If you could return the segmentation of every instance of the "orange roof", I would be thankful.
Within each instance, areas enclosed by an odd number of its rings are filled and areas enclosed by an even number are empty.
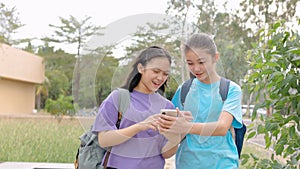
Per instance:
[[[43,60],[41,57],[22,50],[14,48],[5,44],[0,44],[0,78],[4,78],[22,81],[32,83],[42,83],[44,80],[45,76],[45,72],[44,68],[45,68]]]

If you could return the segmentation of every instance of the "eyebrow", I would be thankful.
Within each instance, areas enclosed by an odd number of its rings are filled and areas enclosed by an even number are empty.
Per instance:
[[[172,71],[170,70],[163,70],[157,67],[153,67],[148,69],[157,69],[161,71],[170,73]]]
[[[207,59],[203,58],[199,58],[195,61],[205,61]],[[186,60],[186,62],[190,62],[188,61],[192,62],[192,60]]]

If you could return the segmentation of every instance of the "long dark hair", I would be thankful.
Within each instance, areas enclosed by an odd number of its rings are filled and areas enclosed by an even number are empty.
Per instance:
[[[122,88],[128,89],[131,93],[136,86],[137,86],[140,81],[142,75],[139,73],[138,68],[138,64],[142,64],[145,67],[149,61],[153,59],[154,58],[163,57],[168,59],[171,65],[171,57],[169,53],[164,49],[160,47],[156,46],[150,46],[141,52],[136,59],[133,65],[132,66],[132,70],[129,75],[126,81],[125,85],[122,86]],[[165,90],[167,80],[158,90],[161,94],[163,94]]]

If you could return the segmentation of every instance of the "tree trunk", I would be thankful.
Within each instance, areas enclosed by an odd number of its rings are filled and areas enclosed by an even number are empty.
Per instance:
[[[74,84],[73,89],[74,103],[78,103],[79,99],[79,95],[80,81],[80,74],[81,76],[80,71],[80,57],[79,59],[78,57],[77,62],[75,66],[74,78],[74,82],[73,82]]]

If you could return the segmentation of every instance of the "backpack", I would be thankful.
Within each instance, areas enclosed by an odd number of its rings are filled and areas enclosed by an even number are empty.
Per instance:
[[[106,148],[104,148],[100,147],[98,140],[98,136],[92,132],[92,125],[90,129],[81,135],[79,139],[80,139],[81,143],[77,151],[76,157],[74,162],[75,168],[76,169],[99,169],[103,168],[105,169],[107,164],[111,148],[112,147]],[[116,125],[118,129],[122,118],[122,113],[126,111],[130,101],[130,95],[128,90],[126,89],[121,88],[117,88],[119,92],[119,99],[118,116],[118,120],[116,124]],[[103,159],[106,152],[108,153],[105,157],[103,164],[102,163],[102,159]]]
[[[238,151],[239,159],[240,157],[243,145],[244,139],[245,134],[247,129],[246,125],[243,123],[241,124],[243,124],[242,128],[235,128],[231,129],[231,132],[235,141],[236,146]],[[222,99],[223,103],[227,98],[230,82],[231,81],[223,77],[221,77],[219,89],[219,93]],[[184,107],[184,104],[186,96],[189,91],[189,90],[194,78],[193,77],[188,80],[184,82],[182,86],[180,95],[181,103]]]

